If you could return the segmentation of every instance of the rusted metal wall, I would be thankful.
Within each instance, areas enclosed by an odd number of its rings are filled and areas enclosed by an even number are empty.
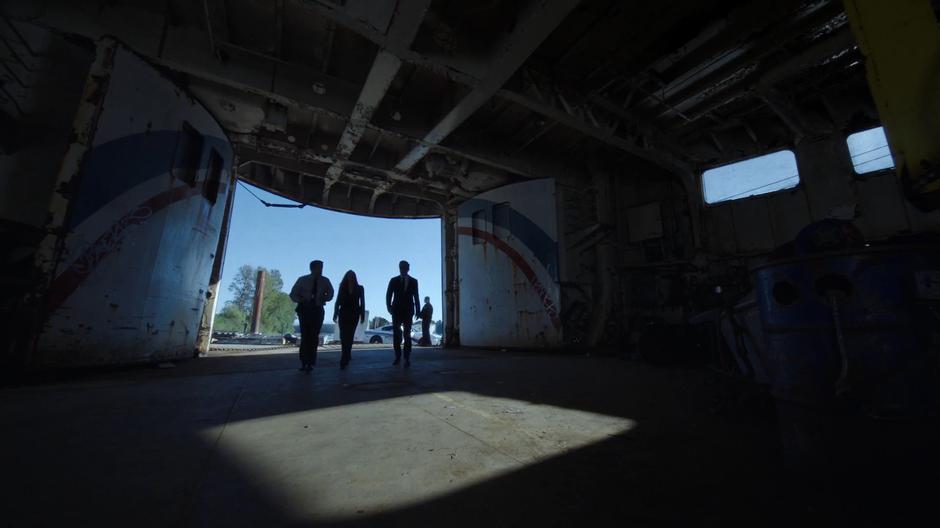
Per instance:
[[[37,267],[37,251],[56,219],[50,216],[50,204],[58,193],[56,175],[71,144],[75,140],[72,124],[82,100],[90,70],[95,57],[95,49],[91,42],[67,38],[32,25],[0,18],[0,243],[0,342],[0,370],[20,369],[25,362],[34,336],[36,299],[30,297],[43,283],[49,271]]]
[[[594,189],[588,179],[559,181],[556,186],[556,205],[558,217],[560,276],[561,291],[560,293],[563,334],[566,343],[580,344],[584,342],[590,327],[593,314],[594,294],[593,287],[596,280],[596,266],[593,244],[597,242],[596,236],[598,223]]]
[[[32,25],[0,18],[0,128],[0,220],[41,228],[46,221],[47,204],[53,191],[54,178],[31,176],[37,174],[55,174],[69,145],[71,127],[94,56],[94,50],[56,34]]]
[[[142,59],[113,42],[103,41],[98,47],[98,57],[86,87],[86,96],[73,126],[80,130],[57,178],[70,190],[52,205],[52,216],[61,218],[61,229],[42,250],[52,255],[49,284],[44,296],[43,325],[31,360],[34,365],[66,365],[120,363],[192,356],[229,191],[232,160],[231,146],[212,116],[182,89]]]
[[[460,341],[463,345],[493,347],[553,347],[562,345],[560,299],[556,193],[555,179],[544,179],[509,185],[482,194],[461,204],[458,210],[459,306]]]

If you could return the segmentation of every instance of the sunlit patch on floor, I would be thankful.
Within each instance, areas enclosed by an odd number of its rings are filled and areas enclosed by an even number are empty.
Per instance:
[[[291,517],[298,520],[335,520],[412,506],[626,432],[636,425],[632,420],[522,401],[461,392],[443,392],[394,398],[241,421],[204,430],[201,435],[210,444],[217,442],[222,456],[255,483]]]

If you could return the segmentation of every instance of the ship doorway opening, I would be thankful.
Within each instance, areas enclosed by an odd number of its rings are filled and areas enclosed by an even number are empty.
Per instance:
[[[417,280],[421,308],[429,301],[431,312],[428,340],[424,340],[422,322],[417,314],[413,324],[412,341],[414,346],[440,346],[443,337],[442,254],[441,218],[386,218],[341,212],[295,202],[242,181],[237,181],[215,308],[210,355],[278,347],[287,353],[301,335],[290,291],[298,278],[309,273],[310,261],[323,261],[323,273],[337,293],[346,271],[353,270],[365,294],[366,319],[356,330],[354,343],[369,348],[392,347],[391,317],[384,301],[389,280],[399,274],[399,262],[404,259],[410,263],[410,276]],[[326,353],[339,346],[339,331],[333,319],[335,297],[325,305],[325,318],[318,340]]]

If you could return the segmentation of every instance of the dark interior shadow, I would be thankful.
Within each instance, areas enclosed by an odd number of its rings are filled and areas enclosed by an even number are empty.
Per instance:
[[[267,487],[232,454],[215,449],[220,431],[228,423],[428,393],[456,391],[627,418],[637,423],[629,431],[413,505],[316,525],[353,526],[494,525],[707,525],[737,523],[780,525],[825,517],[865,525],[867,510],[856,504],[820,510],[799,501],[799,483],[787,478],[781,463],[774,417],[734,412],[733,405],[716,414],[715,400],[727,387],[702,371],[665,369],[623,360],[464,350],[417,353],[413,370],[391,369],[388,349],[356,352],[349,372],[337,370],[338,354],[323,353],[312,377],[297,372],[293,353],[213,357],[186,362],[173,369],[138,368],[81,373],[77,379],[27,384],[0,392],[0,418],[7,427],[0,440],[9,521],[17,526],[96,521],[101,524],[135,522],[150,525],[281,525],[293,523],[287,499]]]

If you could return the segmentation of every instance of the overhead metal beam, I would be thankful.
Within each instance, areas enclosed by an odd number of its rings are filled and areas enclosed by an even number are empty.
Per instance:
[[[293,168],[299,164],[305,168],[302,172],[327,180],[326,168],[337,162],[332,157],[321,154],[316,149],[306,148],[270,137],[253,134],[229,134],[236,149],[251,154],[252,158],[245,158],[257,160],[259,155],[268,156],[268,160],[275,159],[280,160],[277,165],[290,170],[298,170]],[[350,161],[342,161],[342,166],[345,172],[344,179],[355,178],[361,184],[365,181],[369,182],[368,188],[385,187],[392,185],[411,185],[418,186],[429,192],[439,191],[440,197],[451,191],[451,183],[443,179],[417,182],[405,175],[390,170],[377,168],[369,165]],[[471,193],[462,192],[458,190],[457,194],[463,197],[471,197]],[[367,177],[361,176],[356,178],[355,174],[367,174]],[[275,165],[272,160],[265,163]]]
[[[724,91],[747,78],[748,68],[754,69],[757,63],[810,29],[830,21],[841,13],[841,6],[836,2],[813,5],[790,20],[767,32],[746,47],[728,54],[733,58],[723,61],[718,68],[711,67],[692,77],[684,76],[685,81],[678,85],[656,91],[664,95],[660,102],[663,106],[660,116],[666,116],[685,111],[716,92]]]
[[[794,54],[786,60],[774,66],[761,76],[760,84],[766,86],[772,86],[826,60],[832,59],[856,47],[855,38],[847,27],[834,32],[831,36],[818,40],[806,49]]]
[[[422,158],[476,111],[489,98],[486,94],[491,91],[497,94],[505,79],[494,90],[492,85],[495,77],[492,67],[483,70],[491,75],[484,79],[480,72],[468,71],[453,64],[449,64],[440,58],[423,56],[388,42],[387,38],[370,25],[345,13],[341,6],[320,0],[305,0],[304,5],[317,10],[319,14],[355,32],[368,39],[407,62],[426,68],[469,86],[478,88],[469,94],[436,125],[404,159],[395,168],[405,171],[409,170]],[[483,157],[468,155],[464,149],[458,152],[472,160],[498,167],[514,173],[530,177],[537,177],[529,168],[520,169],[518,164],[508,158],[502,164],[494,165],[492,154]],[[552,8],[564,11],[555,24],[562,22],[565,17],[579,2],[556,2]],[[522,105],[549,118],[555,115],[554,111],[540,105]],[[525,59],[525,58],[504,77],[508,79]],[[534,49],[552,30],[548,30],[535,45]],[[500,47],[508,50],[509,46],[505,45]],[[433,150],[441,150],[438,146]],[[545,109],[545,114],[539,111]],[[530,38],[538,37],[533,34]]]
[[[750,82],[746,82],[744,86],[733,90],[721,92],[711,98],[701,102],[699,106],[693,107],[687,115],[689,124],[742,97],[756,95],[761,96],[772,92],[776,85],[830,58],[855,47],[855,41],[850,31],[843,30],[830,37],[819,41],[781,63],[763,72],[754,72]],[[773,99],[775,95],[771,94],[769,99]],[[764,101],[770,103],[766,96]]]
[[[438,144],[471,116],[502,87],[505,83],[578,4],[580,0],[556,0],[551,2],[542,1],[534,3],[522,14],[514,32],[497,48],[501,51],[490,63],[489,72],[486,78],[445,115],[424,137],[422,144],[411,150],[396,166],[396,171],[409,172],[430,150],[429,146]]]
[[[280,59],[282,56],[282,52],[284,36],[284,26],[285,4],[285,0],[276,0],[274,6],[275,19],[274,38],[275,39],[273,52],[275,56]]]
[[[795,101],[778,90],[773,88],[758,92],[758,95],[794,134],[795,143],[799,143],[804,138],[811,134],[811,129],[807,119]]]
[[[654,71],[659,75],[666,71],[695,52],[702,49],[706,44],[712,41],[728,29],[732,22],[729,18],[724,18],[707,26],[703,29],[695,36],[684,44],[665,55],[657,59],[646,68],[642,68],[641,72],[650,70]]]
[[[599,95],[589,97],[589,101],[598,108],[622,119],[636,126],[639,132],[645,139],[670,151],[678,157],[677,153],[684,150],[678,142],[654,125],[640,118],[625,108]]]
[[[348,159],[355,149],[368,126],[375,110],[379,105],[401,65],[400,59],[384,50],[380,50],[377,54],[363,87],[354,106],[348,122],[336,147],[335,156],[339,159]]]
[[[391,35],[384,32],[358,17],[346,11],[342,5],[324,0],[302,0],[302,6],[315,11],[318,15],[331,21],[363,37],[405,61],[437,73],[454,81],[469,85],[475,85],[480,82],[481,76],[466,71],[466,68],[462,68],[450,63],[444,57],[429,57],[411,50],[409,41],[408,45],[402,45],[400,41],[396,41]],[[400,0],[399,5],[411,3],[411,0]]]
[[[274,67],[283,61],[231,47],[229,59],[224,65],[218,62],[211,51],[190,44],[209,42],[208,34],[192,30],[180,31],[178,35],[171,29],[169,38],[176,44],[167,47],[162,56],[154,54],[156,50],[144,49],[137,50],[155,62],[204,82],[225,86],[248,93],[276,99],[280,102],[346,121],[355,106],[355,102],[350,95],[361,91],[361,87],[298,64],[287,67]],[[31,22],[62,31],[76,33],[94,39],[110,34],[126,41],[131,41],[134,33],[145,29],[134,25],[102,26],[93,14],[61,3],[50,2],[43,13]],[[478,150],[466,152],[450,147],[434,146],[435,150],[461,156],[491,167],[527,177],[542,177],[532,169],[538,164],[488,153]],[[419,142],[421,138],[367,123],[367,127],[379,133]],[[308,88],[315,83],[323,84],[325,95],[318,94]],[[159,30],[153,27],[146,29]]]
[[[317,165],[301,160],[288,158],[265,152],[252,145],[238,142],[235,146],[235,151],[241,163],[256,163],[276,169],[278,168],[302,174],[308,177],[320,179],[324,178]],[[448,196],[442,193],[433,193],[413,183],[403,182],[379,182],[360,176],[350,174],[348,183],[367,190],[373,190],[378,187],[382,187],[385,192],[394,192],[410,198],[419,199],[440,204],[447,200]],[[287,198],[305,203],[313,203],[301,197],[285,194],[284,189],[273,189],[274,192]]]
[[[658,76],[667,75],[668,82],[654,89],[655,97],[649,94],[639,104],[645,107],[653,107],[690,84],[710,75],[717,70],[738,61],[740,57],[751,49],[751,45],[747,43],[748,36],[755,33],[769,20],[785,16],[789,9],[787,2],[775,2],[770,4],[758,2],[745,2],[722,19],[708,28],[676,51],[677,55],[672,57],[668,56],[656,61],[652,67]]]
[[[337,119],[348,120],[356,104],[350,94],[361,93],[362,87],[305,66],[280,61],[273,57],[220,42],[229,51],[227,60],[223,64],[205,44],[210,40],[208,34],[194,29],[168,26],[166,46],[142,46],[134,49],[156,63],[191,76],[196,83],[218,84],[246,93],[273,99],[282,104],[294,106]],[[559,176],[564,171],[559,164],[545,160],[543,156],[522,156],[503,153],[492,145],[471,145],[449,146],[427,143],[420,137],[391,128],[383,128],[369,122],[366,128],[381,134],[416,142],[430,150],[461,157],[503,171],[528,178]],[[104,24],[99,14],[80,9],[64,1],[49,1],[30,21],[53,29],[82,35],[94,39],[110,34],[133,45],[136,34],[160,33],[164,24],[161,18],[153,18],[153,25],[141,26],[135,22],[120,25]],[[207,0],[214,20],[220,20],[214,6],[224,7],[222,0]],[[477,83],[478,79],[456,76],[456,80]],[[322,85],[325,93],[318,93],[309,88],[313,85]],[[391,39],[393,47],[402,40]],[[381,42],[390,42],[383,34]],[[328,155],[328,164],[336,160]],[[280,63],[291,67],[278,67]]]
[[[682,160],[674,156],[662,152],[644,148],[614,134],[614,127],[603,127],[587,113],[580,116],[566,110],[508,90],[500,90],[499,96],[513,101],[531,110],[547,117],[610,146],[650,162],[671,172],[676,172],[686,177],[692,173],[691,168]]]
[[[204,0],[203,6],[206,18],[206,24],[213,53],[216,53],[220,42],[225,42],[229,39],[227,10],[224,0]]]
[[[348,122],[337,144],[334,156],[338,162],[332,165],[327,173],[331,182],[339,179],[342,174],[341,162],[349,159],[358,144],[370,121],[374,112],[381,102],[398,72],[402,63],[401,58],[382,48],[377,53],[364,85],[354,106]],[[388,30],[387,45],[397,49],[408,49],[416,35],[430,5],[430,0],[412,0],[399,3]]]

